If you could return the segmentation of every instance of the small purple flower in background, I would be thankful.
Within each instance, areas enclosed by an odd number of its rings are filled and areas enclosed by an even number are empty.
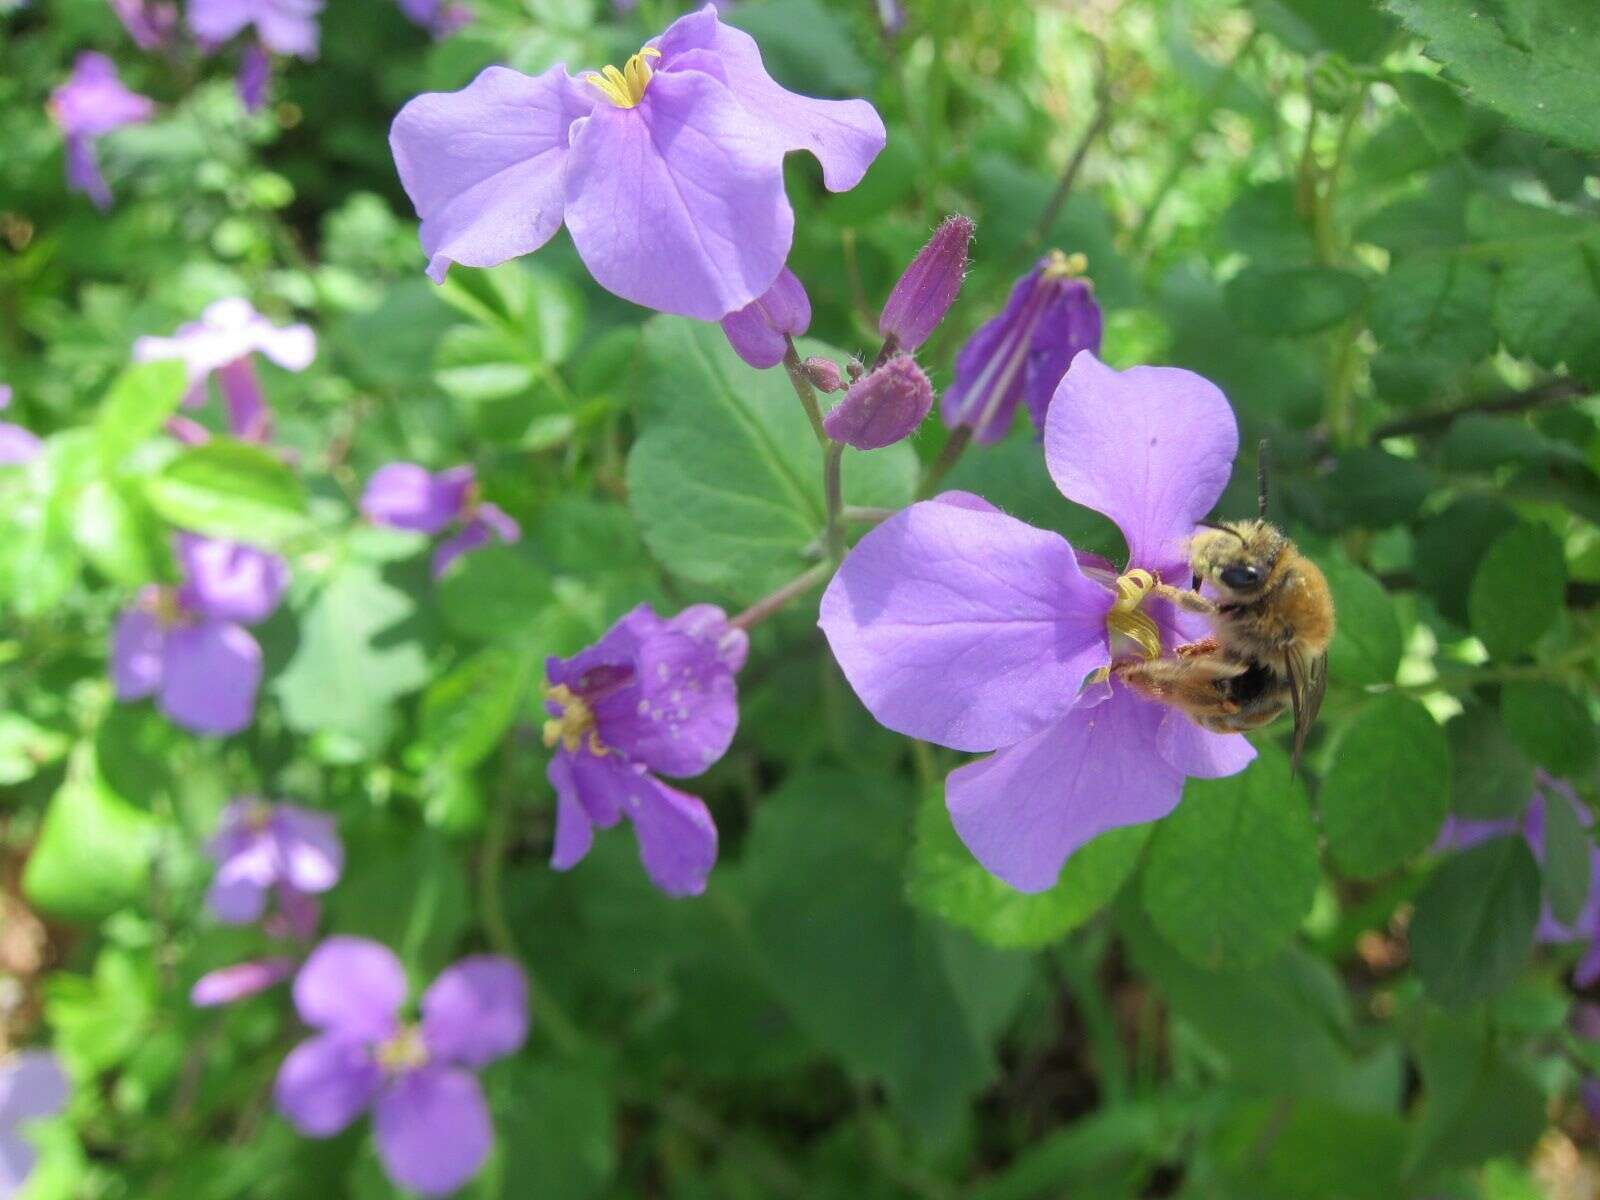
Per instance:
[[[158,0],[109,0],[110,6],[138,47],[147,51],[162,49],[171,42],[176,31],[178,18],[176,5]]]
[[[417,464],[398,462],[381,467],[368,481],[361,502],[362,513],[376,524],[435,536],[454,524],[460,527],[435,548],[431,569],[433,577],[438,579],[459,556],[495,541],[510,544],[521,539],[520,524],[497,506],[480,498],[473,467],[464,465],[434,474]]]
[[[1025,398],[1036,428],[1042,433],[1046,427],[1046,412],[1059,382],[1080,351],[1100,352],[1103,317],[1090,285],[1081,276],[1085,266],[1083,256],[1052,251],[1015,285],[1002,312],[979,328],[960,349],[955,362],[955,379],[941,401],[940,419],[951,428],[969,427],[978,443],[993,443],[1008,434],[1019,401]]]
[[[617,621],[596,644],[567,659],[547,659],[545,744],[556,750],[546,771],[559,801],[552,867],[563,871],[577,864],[590,850],[594,826],[609,828],[625,816],[632,822],[646,874],[659,888],[672,895],[699,895],[717,855],[717,830],[703,801],[660,782],[652,771],[672,777],[697,776],[722,757],[731,743],[738,719],[735,675],[745,661],[749,639],[713,605],[694,605],[667,621],[642,604]]]
[[[906,17],[903,0],[876,0],[876,7],[881,29],[885,35],[892,37],[898,35],[904,28]]]
[[[65,1107],[69,1096],[69,1083],[55,1054],[42,1050],[23,1050],[0,1060],[0,1198],[19,1195],[37,1161],[37,1151],[21,1127],[26,1123],[55,1115]]]
[[[945,219],[896,283],[884,305],[879,322],[879,331],[889,342],[892,348],[911,351],[921,346],[944,319],[959,294],[968,265],[968,253],[974,229],[973,222],[965,216],[953,215]]]
[[[473,11],[466,5],[445,0],[398,0],[401,11],[413,23],[427,30],[436,38],[443,38],[473,21]]]
[[[0,467],[22,465],[31,461],[42,452],[43,443],[36,435],[22,426],[6,422],[0,422]],[[8,385],[0,384],[0,410],[8,408],[12,400],[14,390]]]
[[[155,113],[155,102],[124,87],[111,58],[96,52],[84,52],[77,56],[70,78],[52,93],[47,109],[66,139],[67,185],[87,195],[102,210],[110,207],[111,194],[98,165],[95,139],[123,126],[148,121]]]
[[[529,1027],[525,978],[517,964],[503,957],[477,956],[461,960],[441,973],[421,997],[419,1023],[401,1022],[408,987],[402,964],[386,946],[365,939],[339,936],[321,942],[294,980],[294,1002],[303,1021],[317,1032],[289,1053],[278,1073],[274,1094],[278,1111],[304,1136],[335,1136],[371,1107],[379,1159],[391,1181],[427,1196],[444,1195],[463,1185],[480,1169],[492,1145],[493,1131],[485,1099],[472,1071],[519,1049]]]
[[[876,720],[898,732],[959,750],[994,754],[956,769],[946,781],[946,803],[961,839],[991,873],[1024,892],[1050,888],[1070,854],[1105,830],[1159,819],[1177,806],[1186,777],[1219,777],[1243,770],[1255,753],[1243,736],[1207,733],[1175,710],[1147,701],[1113,679],[1084,689],[1085,680],[1132,650],[1148,657],[1204,634],[1194,620],[1147,594],[1155,579],[1181,587],[1191,582],[1185,544],[1226,486],[1239,440],[1235,420],[1223,394],[1198,375],[1174,368],[1140,367],[1117,373],[1084,351],[1074,361],[1049,407],[1044,453],[1054,481],[1068,499],[1107,515],[1121,528],[1131,553],[1120,575],[1108,562],[1079,556],[1063,538],[1012,519],[975,495],[955,492],[904,509],[867,534],[845,560],[822,600],[820,624],[846,677]]]
[[[133,343],[133,359],[142,362],[179,358],[185,365],[189,388],[183,400],[187,407],[201,407],[207,399],[208,381],[214,377],[226,403],[230,433],[246,441],[265,441],[270,434],[271,420],[251,356],[258,352],[286,371],[300,372],[310,365],[316,354],[316,334],[305,324],[275,326],[243,298],[229,298],[209,304],[197,321],[185,323],[170,337],[142,336]]]
[[[262,621],[276,609],[288,581],[288,566],[276,555],[238,543],[179,534],[178,553],[185,582],[178,588],[151,586],[142,590],[134,605],[124,610],[113,629],[110,666],[118,700],[129,701],[157,695],[160,710],[178,725],[195,732],[220,736],[239,732],[251,722],[261,675],[261,650],[244,626]]]
[[[789,151],[807,150],[819,158],[830,191],[854,188],[886,141],[882,120],[865,100],[824,101],[789,93],[768,76],[752,38],[719,22],[712,4],[681,18],[624,66],[574,78],[559,64],[536,77],[491,66],[460,92],[424,94],[408,102],[394,122],[389,139],[401,180],[418,211],[430,278],[441,282],[451,263],[486,268],[539,249],[564,221],[581,258],[600,286],[644,307],[716,321],[765,294],[782,271],[793,240],[793,213],[783,188],[783,157]]]
[[[929,411],[933,401],[933,389],[925,373],[909,354],[896,354],[883,364],[853,383],[841,401],[824,416],[823,427],[828,437],[864,451],[886,447],[912,435]]]
[[[265,991],[293,975],[298,964],[295,958],[284,954],[234,964],[211,971],[200,977],[190,990],[190,1003],[196,1007],[216,1007],[234,1003]]]
[[[1560,802],[1570,804],[1580,825],[1586,828],[1593,824],[1594,816],[1569,785],[1541,771],[1536,773],[1534,791],[1520,818],[1488,819],[1449,817],[1434,844],[1435,850],[1467,848],[1498,837],[1520,835],[1527,841],[1535,858],[1542,866],[1545,853],[1545,812],[1547,804]],[[1538,942],[1546,944],[1587,941],[1591,944],[1574,969],[1574,983],[1585,988],[1600,980],[1600,847],[1590,846],[1590,886],[1577,918],[1568,926],[1556,918],[1547,900],[1543,905],[1535,933]]]
[[[783,361],[787,350],[787,337],[803,335],[810,326],[812,313],[809,298],[801,281],[785,266],[771,287],[760,297],[744,307],[721,318],[721,326],[732,348],[747,364],[759,369],[775,367]]]
[[[319,46],[318,16],[324,0],[187,0],[187,23],[204,51],[209,53],[253,25],[257,39],[246,48],[237,84],[241,99],[248,111],[255,111],[264,100],[272,63],[266,52],[315,59]]]

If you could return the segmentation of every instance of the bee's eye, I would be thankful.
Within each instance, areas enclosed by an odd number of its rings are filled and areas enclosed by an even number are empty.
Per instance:
[[[1240,590],[1252,588],[1260,582],[1261,572],[1253,565],[1233,565],[1223,569],[1220,573],[1220,581],[1229,588]]]

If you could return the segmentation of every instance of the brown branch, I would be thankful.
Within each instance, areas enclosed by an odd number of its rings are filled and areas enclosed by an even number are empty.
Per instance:
[[[1569,402],[1592,394],[1594,390],[1572,379],[1559,378],[1525,390],[1496,393],[1453,407],[1396,419],[1374,429],[1370,439],[1374,444],[1390,437],[1429,433],[1445,430],[1460,416],[1519,412]]]

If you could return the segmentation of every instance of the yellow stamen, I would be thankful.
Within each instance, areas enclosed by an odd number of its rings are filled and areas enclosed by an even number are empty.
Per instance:
[[[661,52],[653,47],[646,47],[627,60],[624,68],[620,70],[613,65],[607,65],[599,73],[591,72],[584,76],[584,81],[598,89],[618,108],[634,108],[640,103],[654,74],[647,60],[661,57]]]
[[[1156,581],[1148,571],[1135,567],[1116,579],[1115,588],[1118,596],[1106,618],[1108,628],[1113,635],[1119,635],[1135,642],[1146,660],[1161,657],[1161,632],[1153,619],[1141,610],[1142,602],[1154,587]],[[1091,676],[1091,682],[1102,682],[1109,677],[1109,668],[1102,668]]]
[[[1066,254],[1058,249],[1054,249],[1049,252],[1043,271],[1043,278],[1064,279],[1081,277],[1087,272],[1087,260],[1085,255],[1081,253]]]
[[[554,748],[558,743],[569,752],[575,752],[586,742],[590,753],[601,757],[606,751],[597,734],[594,715],[587,702],[563,685],[545,686],[544,697],[561,707],[561,716],[545,721],[543,728],[543,740],[546,747]]]
[[[420,1029],[415,1026],[404,1026],[393,1037],[378,1046],[375,1057],[381,1068],[390,1073],[419,1068],[427,1064],[428,1054]]]

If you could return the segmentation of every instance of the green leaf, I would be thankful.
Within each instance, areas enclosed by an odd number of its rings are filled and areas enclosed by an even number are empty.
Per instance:
[[[496,641],[525,638],[536,631],[543,611],[555,600],[549,577],[527,552],[516,546],[492,545],[457,558],[437,585],[437,600],[445,622],[456,635],[475,641]]]
[[[583,298],[573,285],[549,271],[517,259],[488,270],[456,268],[439,288],[439,297],[482,325],[505,336],[507,362],[528,362],[556,366],[566,361],[578,344],[584,324]]]
[[[1142,873],[1142,897],[1150,918],[1165,939],[1189,958],[1210,969],[1253,965],[1284,945],[1310,909],[1318,881],[1317,838],[1302,786],[1291,780],[1288,758],[1274,747],[1266,746],[1246,771],[1223,779],[1192,779],[1186,783],[1182,804],[1156,826]]]
[[[1460,84],[1475,101],[1498,111],[1516,123],[1552,139],[1593,152],[1600,151],[1600,130],[1593,113],[1593,65],[1600,57],[1600,11],[1586,0],[1514,0],[1502,3],[1464,4],[1454,0],[1386,0],[1387,7],[1424,40],[1426,53],[1445,67],[1448,77]]]
[[[72,537],[85,559],[110,580],[125,587],[138,587],[168,574],[171,557],[167,530],[154,516],[140,491],[124,482],[103,479],[90,482],[77,496],[72,516]]]
[[[1451,749],[1451,808],[1456,815],[1476,819],[1493,819],[1520,815],[1532,791],[1535,767],[1508,732],[1494,709],[1485,705],[1468,703],[1463,712],[1445,726]]]
[[[1344,524],[1377,529],[1407,521],[1417,513],[1433,488],[1433,474],[1420,464],[1376,448],[1362,448],[1337,454],[1332,472],[1322,481],[1329,510]]]
[[[119,796],[127,798],[134,807],[148,811],[161,800],[175,795],[180,773],[179,758],[184,737],[166,718],[149,705],[118,704],[107,711],[94,733],[94,755],[101,777]]]
[[[746,7],[733,14],[730,22],[755,38],[773,76],[788,87],[823,96],[854,96],[871,93],[874,77],[859,49],[861,42],[852,29],[835,11],[816,0],[787,0],[783,5]]]
[[[1510,736],[1536,764],[1558,775],[1578,777],[1590,769],[1596,756],[1596,737],[1595,724],[1585,703],[1569,690],[1555,683],[1532,681],[1516,681],[1501,685],[1500,716]]]
[[[718,326],[659,316],[645,326],[643,379],[647,397],[640,419],[642,431],[630,454],[627,471],[630,507],[651,552],[674,573],[692,583],[726,592],[741,601],[753,601],[800,573],[816,560],[805,553],[817,540],[824,523],[820,451],[786,374],[782,370],[754,371],[736,357]],[[848,453],[843,465],[845,501],[854,505],[898,507],[910,502],[917,466],[911,447],[903,444],[866,454]],[[801,350],[843,359],[842,353],[813,344]]]
[[[497,1153],[485,1173],[477,1193],[489,1200],[516,1193],[526,1181],[536,1181],[540,1200],[587,1200],[602,1193],[615,1171],[617,1155],[614,1103],[603,1079],[591,1070],[551,1063],[534,1063],[518,1058],[491,1072],[489,1090],[495,1121]]]
[[[222,438],[182,451],[161,472],[146,482],[146,496],[159,515],[181,528],[211,536],[235,539],[259,545],[274,544],[305,529],[307,498],[299,477],[268,448]]]
[[[1418,897],[1409,937],[1413,962],[1429,996],[1443,1005],[1460,1006],[1480,1000],[1504,988],[1530,955],[1540,903],[1540,872],[1524,839],[1509,835],[1493,839],[1450,856],[1438,866]]]
[[[1415,354],[1436,355],[1464,363],[1476,361],[1494,352],[1497,342],[1491,319],[1495,278],[1487,264],[1454,256],[1426,255],[1400,260],[1376,287],[1370,318],[1372,332],[1386,347]]]
[[[1338,621],[1334,639],[1328,650],[1330,679],[1359,686],[1392,682],[1399,665],[1403,649],[1402,631],[1394,600],[1376,579],[1340,555],[1330,555],[1319,560],[1332,592]]]
[[[429,673],[423,647],[405,628],[417,611],[413,598],[383,580],[371,565],[349,562],[318,591],[301,618],[299,646],[275,685],[288,727],[300,733],[325,732],[346,735],[372,750],[379,733],[388,727],[387,708],[394,699],[425,684]]]
[[[1497,538],[1482,559],[1472,582],[1468,606],[1472,630],[1496,659],[1511,660],[1527,652],[1559,617],[1564,602],[1565,574],[1562,547],[1558,538],[1544,525],[1518,525]]]
[[[328,894],[329,927],[351,935],[369,937],[394,949],[417,976],[431,976],[453,959],[456,945],[470,920],[471,904],[467,879],[459,856],[438,832],[419,833],[413,826],[367,837],[348,847],[346,872],[338,887]]]
[[[1542,864],[1545,897],[1556,920],[1571,927],[1578,919],[1588,898],[1591,884],[1591,861],[1595,845],[1579,821],[1578,806],[1553,788],[1545,789],[1543,812],[1544,854]]]
[[[1135,866],[1153,827],[1148,823],[1105,832],[1085,845],[1068,860],[1056,885],[1043,893],[1022,893],[994,877],[975,860],[954,831],[941,794],[927,795],[917,810],[915,837],[907,874],[907,895],[913,904],[969,930],[988,943],[1005,949],[1030,949],[1050,944],[1089,919],[1113,898]]]
[[[1365,706],[1339,735],[1330,767],[1318,798],[1333,859],[1349,874],[1367,878],[1390,870],[1427,846],[1436,834],[1447,811],[1450,763],[1447,737],[1423,706],[1405,697],[1390,694]]]
[[[1544,434],[1524,420],[1512,417],[1498,417],[1485,414],[1469,414],[1454,420],[1440,447],[1442,459],[1448,468],[1465,471],[1486,471],[1506,464],[1543,465],[1557,460],[1583,464],[1583,455],[1579,450]]]
[[[39,770],[57,761],[66,753],[70,740],[65,734],[38,724],[20,713],[0,710],[0,786],[12,786],[33,778]]]
[[[448,769],[463,771],[475,766],[493,750],[515,718],[529,681],[542,661],[531,642],[483,649],[434,681],[423,694],[419,715],[422,743],[432,759]]]
[[[1468,625],[1468,598],[1472,581],[1482,557],[1500,534],[1516,524],[1516,516],[1504,503],[1484,497],[1468,496],[1454,502],[1440,513],[1421,522],[1417,529],[1413,564],[1419,581],[1443,615],[1462,626]]]
[[[94,435],[100,459],[107,469],[118,469],[133,449],[158,432],[181,403],[186,384],[184,365],[176,359],[130,365],[115,381],[95,417]]]
[[[1251,7],[1259,13],[1263,24],[1296,50],[1309,57],[1319,51],[1332,51],[1356,62],[1372,61],[1381,56],[1392,35],[1391,19],[1368,3],[1351,0],[1331,5],[1317,0],[1251,0]]]
[[[75,759],[71,772],[46,809],[37,840],[23,873],[23,892],[34,905],[61,919],[95,921],[144,896],[159,831],[158,822],[114,793],[95,770],[92,756],[84,755]]]
[[[1327,328],[1355,312],[1367,297],[1366,281],[1351,272],[1319,267],[1251,267],[1247,267],[1226,284],[1225,295],[1230,312],[1241,327],[1256,333],[1277,336],[1305,335]]]
[[[1589,235],[1581,240],[1551,240],[1549,234],[1508,255],[1495,296],[1495,324],[1509,351],[1553,370],[1564,363],[1573,374],[1589,380],[1600,379],[1600,232],[1588,221]]]

